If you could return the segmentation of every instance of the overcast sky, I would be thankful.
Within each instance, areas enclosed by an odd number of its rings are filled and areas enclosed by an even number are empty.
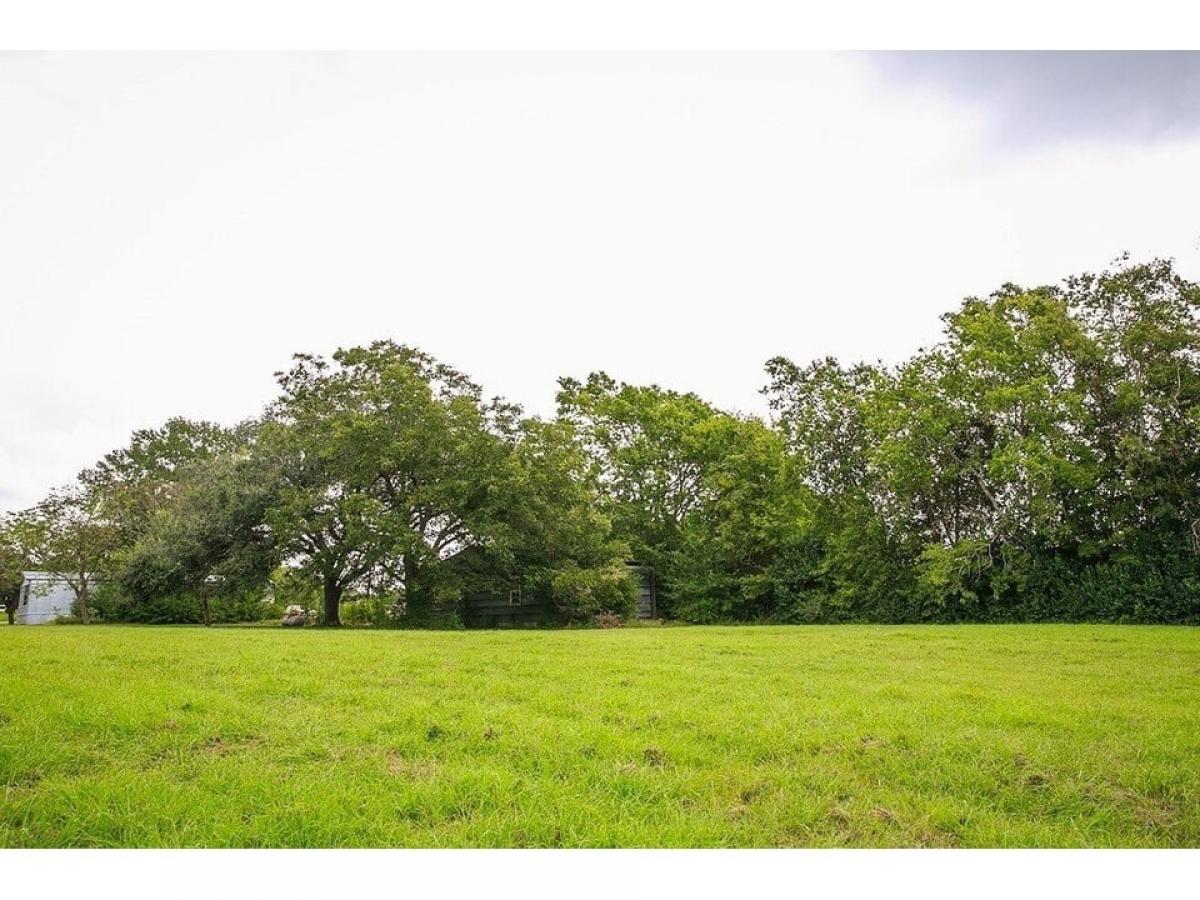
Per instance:
[[[1200,275],[1200,54],[398,55],[108,55],[0,56],[0,510],[26,506],[141,428],[178,414],[232,423],[256,412],[274,395],[273,374],[297,351],[319,352],[383,337],[420,346],[537,413],[551,413],[556,377],[601,368],[624,380],[692,389],[723,406],[759,413],[763,361],[774,355],[896,361],[938,337],[939,314],[1006,281],[1035,284],[1103,266],[1120,252],[1173,256],[1191,278]]]

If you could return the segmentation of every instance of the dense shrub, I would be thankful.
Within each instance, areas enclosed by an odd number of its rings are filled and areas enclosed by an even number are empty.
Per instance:
[[[1017,578],[1002,572],[996,579],[996,603],[988,618],[1010,621],[1072,621],[1200,624],[1200,560],[1185,555],[1162,556],[1125,556],[1104,561],[1080,561],[1061,556],[1041,555],[1028,560]]]
[[[631,616],[635,610],[637,594],[637,585],[634,575],[624,566],[620,564],[604,568],[583,568],[573,565],[565,567],[554,576],[552,583],[552,596],[554,605],[564,619],[569,622],[586,622],[603,613],[609,613],[624,618]]]
[[[360,596],[344,600],[341,612],[341,618],[344,624],[382,628],[393,628],[400,627],[405,610],[402,599],[394,595]]]
[[[105,584],[98,587],[94,601],[95,617],[104,621],[149,624],[204,624],[204,606],[202,600],[194,594],[184,592],[139,600],[135,600],[122,592],[117,585]],[[209,617],[213,624],[252,622],[278,618],[281,613],[274,604],[264,601],[263,595],[250,591],[226,594],[214,593],[209,599]]]

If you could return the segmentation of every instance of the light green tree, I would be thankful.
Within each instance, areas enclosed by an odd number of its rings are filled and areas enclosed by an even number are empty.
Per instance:
[[[53,492],[36,506],[15,515],[11,520],[10,533],[18,552],[33,569],[47,572],[65,580],[74,592],[80,620],[85,624],[91,622],[90,603],[97,583],[112,573],[114,556],[121,546],[120,531],[108,509],[103,494],[80,486],[72,486]]]

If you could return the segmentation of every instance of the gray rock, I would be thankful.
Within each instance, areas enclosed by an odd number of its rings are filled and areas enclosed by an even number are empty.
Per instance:
[[[307,624],[309,620],[309,616],[308,611],[301,606],[297,605],[289,605],[285,610],[282,620],[282,625],[286,627],[301,627]]]

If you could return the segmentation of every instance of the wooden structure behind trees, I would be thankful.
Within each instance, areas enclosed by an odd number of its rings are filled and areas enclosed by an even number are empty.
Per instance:
[[[463,592],[460,600],[459,615],[465,627],[505,627],[561,624],[563,616],[548,597],[523,589],[520,576],[510,579],[501,579],[490,585],[470,587]],[[645,620],[657,617],[657,608],[654,573],[650,567],[631,562],[626,565],[637,580],[636,618]]]

